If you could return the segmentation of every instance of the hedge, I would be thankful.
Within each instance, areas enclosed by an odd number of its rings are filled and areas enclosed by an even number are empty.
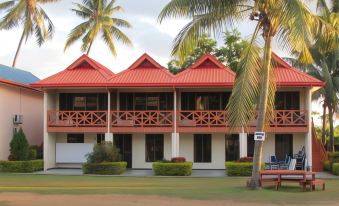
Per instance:
[[[109,175],[118,175],[124,173],[126,169],[127,163],[128,162],[104,162],[100,163],[86,163],[82,165],[82,169],[84,174],[90,174]]]
[[[332,166],[332,170],[333,174],[339,176],[339,163],[334,163]]]
[[[162,176],[187,176],[191,175],[192,171],[192,167],[193,163],[191,162],[185,162],[175,163],[169,162],[171,163],[159,162],[155,162],[152,164],[152,168],[153,170],[155,175]]]
[[[326,160],[321,163],[323,163],[323,167],[325,171],[331,172],[332,170],[332,162],[328,160]]]
[[[226,172],[228,176],[251,176],[252,174],[253,163],[251,162],[226,162],[225,164]],[[264,162],[261,167],[264,168]]]
[[[37,171],[43,170],[44,165],[43,160],[29,160],[27,161],[0,161],[0,171],[3,172],[10,172],[25,173],[29,173]]]

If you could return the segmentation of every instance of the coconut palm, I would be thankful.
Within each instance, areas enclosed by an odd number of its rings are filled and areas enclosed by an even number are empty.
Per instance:
[[[79,39],[82,38],[82,44],[81,48],[82,52],[86,52],[88,55],[92,47],[92,45],[97,36],[101,33],[101,37],[109,48],[113,56],[117,55],[116,47],[114,41],[114,39],[118,40],[127,45],[131,46],[132,44],[130,40],[118,27],[131,28],[131,24],[128,22],[122,19],[112,17],[115,13],[119,12],[123,12],[123,8],[119,6],[115,6],[115,0],[108,1],[106,0],[83,0],[83,4],[75,3],[76,8],[71,10],[77,15],[86,21],[73,28],[69,35],[66,43],[64,49],[65,50]]]
[[[309,46],[312,55],[315,61],[314,64],[304,64],[297,59],[293,58],[284,58],[294,66],[325,82],[325,86],[314,93],[313,98],[316,99],[323,98],[323,111],[322,120],[323,124],[322,129],[322,141],[325,145],[326,140],[325,136],[326,124],[326,120],[328,117],[329,129],[329,136],[328,151],[334,151],[334,139],[333,116],[337,110],[339,101],[338,99],[339,93],[339,55],[338,34],[336,37],[329,39],[323,39],[323,35],[318,37],[315,43]],[[317,9],[321,14],[323,19],[337,29],[338,29],[338,7],[339,1],[333,1],[330,8],[325,0],[317,0]],[[324,47],[333,47],[333,44],[335,49],[327,51],[324,51]],[[327,116],[327,109],[329,114]]]
[[[41,46],[44,42],[52,37],[54,32],[54,27],[52,22],[46,13],[41,7],[40,4],[45,4],[60,1],[60,0],[11,0],[0,3],[0,11],[6,11],[5,15],[0,21],[0,30],[9,30],[18,26],[23,26],[23,30],[16,52],[12,65],[14,68],[18,57],[24,38],[26,42],[30,36],[34,34],[38,45]]]
[[[249,44],[243,52],[237,71],[235,83],[230,100],[227,108],[229,116],[229,123],[233,128],[238,127],[246,127],[257,111],[257,118],[256,131],[265,131],[266,127],[273,116],[273,109],[276,87],[274,79],[274,72],[271,59],[272,53],[272,41],[274,37],[280,42],[283,48],[299,52],[299,58],[306,62],[312,62],[313,59],[307,47],[307,43],[313,41],[313,31],[318,33],[322,32],[326,32],[330,34],[336,32],[333,28],[326,24],[319,18],[311,13],[304,3],[300,0],[283,0],[279,1],[273,0],[171,0],[163,9],[158,18],[160,23],[167,18],[188,18],[192,19],[179,33],[175,39],[173,47],[172,54],[182,59],[186,54],[191,52],[197,45],[200,37],[206,33],[217,35],[233,26],[237,21],[248,19],[256,22],[256,26]],[[259,173],[260,169],[263,143],[257,140],[255,143],[252,177],[248,183],[249,188],[255,189],[259,187]],[[258,41],[261,36],[263,39],[263,45]],[[320,27],[321,22],[323,26]]]

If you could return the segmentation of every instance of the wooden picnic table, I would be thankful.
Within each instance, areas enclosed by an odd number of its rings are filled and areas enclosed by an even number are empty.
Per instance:
[[[309,184],[310,188],[311,192],[314,188],[314,184],[323,184],[323,189],[325,189],[325,185],[324,181],[318,180],[316,180],[315,175],[318,173],[314,172],[301,170],[262,170],[264,171],[260,171],[260,180],[261,184],[266,183],[270,183],[275,185],[277,190],[281,187],[281,183],[284,181],[297,182],[302,186],[304,191],[306,190],[306,185]]]

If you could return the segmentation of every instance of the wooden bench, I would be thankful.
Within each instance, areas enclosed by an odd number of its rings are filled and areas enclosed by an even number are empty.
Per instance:
[[[310,191],[316,190],[315,189],[315,185],[322,185],[322,190],[325,190],[325,180],[309,180],[311,181],[307,181],[304,183],[304,187],[305,189],[307,184],[308,185],[310,186]]]
[[[280,182],[279,182],[278,178],[264,178],[260,180],[260,186],[261,186],[264,184],[262,183],[270,185],[274,185],[276,190],[278,190],[280,186]]]

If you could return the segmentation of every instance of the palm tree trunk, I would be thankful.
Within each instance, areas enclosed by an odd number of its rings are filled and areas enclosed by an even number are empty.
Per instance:
[[[333,121],[333,110],[332,106],[329,106],[329,123],[330,129],[329,134],[330,132],[329,137],[330,135],[329,139],[330,137],[329,146],[329,150],[327,151],[334,152],[334,136]]]
[[[272,36],[268,35],[265,39],[264,61],[263,68],[263,75],[261,83],[261,89],[259,98],[259,102],[258,115],[256,129],[257,132],[261,132],[264,130],[265,122],[266,111],[268,99],[267,94],[268,96],[269,82],[269,73],[271,61],[272,47]],[[259,173],[261,168],[262,156],[262,152],[263,142],[261,141],[255,141],[254,151],[253,164],[252,176],[249,183],[248,182],[248,187],[252,189],[258,189],[260,186],[260,175]]]
[[[21,38],[19,42],[19,45],[18,45],[16,53],[13,61],[12,65],[13,69],[16,65],[16,63],[19,53],[19,52],[21,48],[23,40],[25,35],[24,36],[25,32],[24,30],[21,37]]]
[[[323,105],[323,109],[322,124],[322,134],[321,138],[324,145],[326,144],[326,138],[325,134],[326,130],[326,106],[325,101]]]
[[[94,40],[92,40],[89,46],[87,51],[87,55],[89,55],[92,45]]]

